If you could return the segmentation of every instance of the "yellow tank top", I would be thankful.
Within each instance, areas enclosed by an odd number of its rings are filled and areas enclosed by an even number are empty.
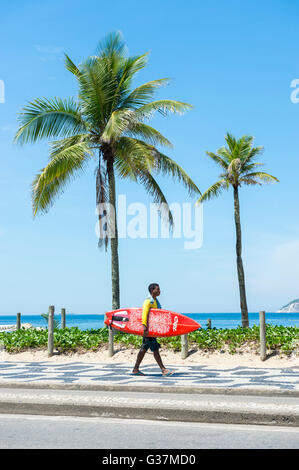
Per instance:
[[[147,325],[148,315],[151,308],[161,308],[161,305],[157,299],[154,299],[151,297],[146,299],[145,300],[143,304],[142,321],[142,325],[148,326]]]

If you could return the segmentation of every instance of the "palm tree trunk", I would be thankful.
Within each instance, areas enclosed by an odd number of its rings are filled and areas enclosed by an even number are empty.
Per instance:
[[[249,327],[248,310],[247,305],[245,285],[245,278],[242,259],[241,252],[242,252],[241,237],[240,209],[239,205],[238,186],[234,186],[234,213],[236,232],[236,244],[237,266],[238,277],[240,296],[240,302],[242,322],[242,327]]]
[[[111,215],[112,218],[111,223],[111,227],[114,232],[111,236],[110,240],[111,248],[111,265],[112,287],[112,309],[114,310],[120,308],[120,292],[119,269],[118,246],[118,234],[116,212],[116,202],[115,179],[113,163],[113,158],[109,157],[107,161],[107,167],[109,190],[109,201],[110,205],[114,208]]]

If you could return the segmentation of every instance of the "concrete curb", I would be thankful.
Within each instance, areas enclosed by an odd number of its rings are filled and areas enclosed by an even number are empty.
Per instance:
[[[169,386],[142,384],[123,384],[107,383],[103,384],[77,383],[55,383],[48,381],[30,382],[8,381],[0,381],[0,390],[3,388],[17,389],[56,390],[76,390],[118,392],[162,393],[185,394],[207,394],[214,395],[216,394],[237,396],[248,396],[299,397],[299,390],[280,390],[276,388],[266,387],[254,387],[256,386],[238,388],[238,389],[230,387],[192,386],[173,385]]]
[[[202,410],[189,410],[179,409],[175,410],[160,407],[158,410],[154,410],[140,407],[138,408],[126,406],[119,407],[115,406],[108,410],[106,406],[84,406],[80,405],[76,406],[67,404],[62,405],[58,404],[54,405],[34,403],[28,404],[12,404],[0,402],[0,413],[13,414],[20,414],[60,416],[96,417],[126,419],[144,419],[149,420],[174,421],[200,423],[242,424],[253,425],[270,425],[299,427],[299,415],[270,413],[264,412],[260,414],[252,412],[241,412],[236,410],[224,411]]]
[[[137,403],[134,399],[126,400],[112,399],[108,396],[95,400],[90,399],[83,403],[68,398],[56,397],[22,397],[22,401],[16,401],[13,396],[0,398],[0,413],[13,414],[29,414],[61,416],[99,417],[112,418],[135,419],[145,419],[165,421],[171,421],[237,424],[293,426],[299,426],[299,411],[283,405],[278,410],[274,407],[268,408],[264,406],[260,407],[254,406],[254,409],[249,409],[243,406],[230,405],[219,402],[217,407],[206,401],[200,403],[163,400],[146,400],[146,403]]]
[[[215,396],[201,395],[200,399],[194,395],[186,396],[178,395],[173,397],[170,393],[166,398],[160,395],[153,396],[130,392],[129,396],[122,394],[96,393],[96,391],[72,390],[13,389],[1,388],[0,393],[0,413],[11,414],[28,414],[58,416],[70,416],[157,420],[164,421],[175,421],[199,423],[213,423],[262,425],[299,426],[299,406],[291,398],[284,400],[270,402],[260,397],[254,397],[247,400],[236,397],[232,400],[222,395]]]

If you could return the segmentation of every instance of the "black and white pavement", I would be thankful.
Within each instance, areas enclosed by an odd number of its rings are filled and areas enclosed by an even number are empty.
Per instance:
[[[152,388],[177,391],[179,389],[209,390],[213,389],[220,393],[229,389],[238,393],[250,393],[250,390],[267,394],[271,393],[299,395],[299,366],[286,368],[245,367],[243,366],[228,368],[203,365],[190,365],[186,366],[176,365],[171,365],[167,367],[175,372],[171,377],[163,377],[157,365],[143,365],[142,370],[146,376],[131,376],[132,366],[124,363],[91,363],[81,362],[57,363],[48,361],[40,362],[20,362],[2,361],[0,365],[0,387],[6,386],[13,383],[25,386],[38,387],[45,383],[50,387],[71,385],[78,388],[82,387],[96,389],[115,386],[116,389],[122,387],[142,387],[147,390]]]

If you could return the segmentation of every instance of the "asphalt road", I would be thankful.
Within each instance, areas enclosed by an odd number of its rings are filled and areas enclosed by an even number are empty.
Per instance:
[[[1,414],[0,419],[0,449],[141,449],[299,449],[299,428],[294,428],[275,426],[264,426],[192,423],[172,422],[161,422],[145,420],[129,420],[97,418],[20,415]]]

